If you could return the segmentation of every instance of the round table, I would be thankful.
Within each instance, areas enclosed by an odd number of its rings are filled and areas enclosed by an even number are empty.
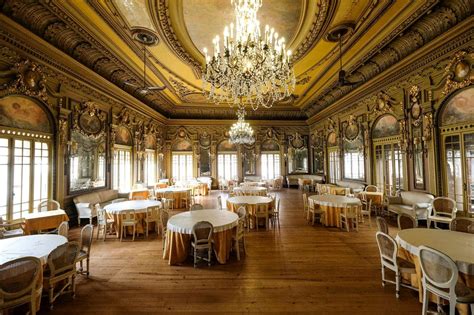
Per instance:
[[[266,186],[267,183],[265,182],[243,182],[238,185],[241,187],[258,187],[258,186],[262,187]]]
[[[170,265],[178,264],[184,262],[188,255],[190,248],[190,243],[192,236],[192,228],[197,222],[204,221],[210,222],[214,228],[213,238],[214,242],[214,250],[219,263],[224,264],[229,257],[232,243],[232,237],[234,228],[238,225],[238,215],[232,212],[213,209],[206,209],[204,210],[199,210],[183,212],[175,215],[170,218],[167,224],[167,233],[165,245],[165,249],[163,255],[163,259],[167,259]]]
[[[257,196],[235,196],[227,199],[227,209],[230,211],[235,212],[238,210],[239,206],[245,204],[246,211],[249,217],[250,229],[256,226],[255,218],[256,208],[256,204],[269,204],[269,214],[272,210],[272,205],[274,201],[271,197]]]
[[[382,205],[383,201],[383,196],[384,196],[383,192],[368,192],[364,191],[359,193],[359,196],[365,195],[367,199],[368,200],[372,200],[372,204],[378,206]]]
[[[422,273],[419,258],[419,246],[423,245],[437,250],[444,253],[452,259],[456,264],[459,270],[460,280],[464,282],[469,288],[474,289],[474,235],[472,234],[454,231],[433,229],[417,228],[412,229],[406,229],[397,233],[396,240],[399,245],[399,256],[415,264],[415,268],[417,277],[416,282],[418,289],[422,287],[421,278],[422,280]],[[462,305],[458,305],[458,310],[462,313],[467,314],[467,308]],[[422,300],[422,290],[419,290],[420,303]]]
[[[46,264],[48,255],[57,247],[64,244],[68,241],[64,236],[52,234],[45,234],[43,235],[32,235],[9,238],[0,240],[0,265],[12,260],[28,256],[38,257],[41,260],[42,264]]]
[[[318,204],[325,213],[325,222],[322,223],[326,226],[333,226],[340,227],[340,222],[339,217],[342,210],[347,206],[361,206],[361,202],[358,198],[336,195],[314,195],[307,198],[312,200],[314,204]]]
[[[234,192],[238,195],[247,196],[266,196],[267,194],[267,188],[263,187],[247,186],[249,187],[243,186],[242,187],[238,187],[234,188]]]
[[[154,200],[130,200],[128,201],[118,202],[107,205],[104,208],[106,211],[114,216],[115,228],[118,237],[120,233],[119,229],[120,225],[121,218],[120,213],[125,210],[135,210],[136,214],[136,218],[138,219],[137,230],[137,234],[143,234],[144,232],[142,221],[144,218],[148,207],[152,207],[161,206],[161,202]]]
[[[168,188],[164,188],[156,189],[155,191],[156,197],[160,198],[164,198],[173,199],[173,208],[176,209],[185,209],[187,206],[184,200],[187,198],[189,198],[192,190],[191,188],[181,187],[166,187]]]

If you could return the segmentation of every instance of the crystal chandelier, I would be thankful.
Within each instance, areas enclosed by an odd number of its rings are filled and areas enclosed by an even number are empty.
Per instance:
[[[237,122],[232,125],[229,132],[229,141],[234,144],[253,144],[255,141],[254,134],[254,130],[250,127],[249,123],[245,122],[244,115],[245,117],[245,111],[242,109],[237,112],[238,119]]]
[[[235,26],[233,22],[224,28],[223,49],[221,53],[221,44],[219,35],[213,39],[214,51],[212,56],[208,54],[207,48],[203,49],[206,61],[203,71],[203,90],[210,100],[216,103],[230,103],[244,109],[248,104],[255,110],[260,106],[270,108],[274,103],[290,96],[295,86],[295,76],[290,63],[291,51],[286,49],[284,37],[279,37],[276,31],[266,24],[263,37],[261,36],[260,23],[257,17],[257,11],[262,5],[262,0],[231,0],[235,14]]]

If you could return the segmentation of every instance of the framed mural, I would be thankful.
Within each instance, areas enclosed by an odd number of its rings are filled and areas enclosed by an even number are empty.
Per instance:
[[[381,138],[393,136],[399,136],[400,134],[400,126],[398,121],[395,116],[394,116],[390,114],[386,114],[379,118],[375,124],[372,131],[372,138],[377,139],[377,138]]]
[[[51,133],[51,125],[46,113],[42,107],[34,101],[32,99],[20,96],[9,96],[4,98],[0,99],[0,125],[25,130],[29,130],[47,133]]]

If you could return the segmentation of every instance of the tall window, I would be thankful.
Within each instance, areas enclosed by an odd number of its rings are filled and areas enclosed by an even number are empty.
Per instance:
[[[35,211],[39,202],[49,199],[51,186],[50,167],[51,163],[50,156],[50,144],[47,142],[29,139],[10,138],[0,137],[0,173],[3,177],[0,183],[0,215],[8,219],[20,219],[27,213]]]
[[[144,182],[149,186],[154,185],[156,181],[156,154],[154,150],[146,150],[146,156],[144,166]]]
[[[397,191],[405,189],[404,170],[404,155],[397,143],[385,144],[375,145],[375,173],[376,184],[380,190],[390,195],[395,195]]]
[[[131,185],[132,171],[131,148],[114,148],[113,171],[113,189],[119,190],[121,192],[126,192],[130,191]]]
[[[238,177],[237,172],[237,154],[235,153],[219,153],[218,156],[218,173],[219,177],[224,179],[226,180],[230,180],[234,179]]]
[[[280,176],[280,154],[278,153],[273,153],[269,152],[267,153],[262,153],[261,156],[261,169],[262,179],[274,179],[279,176]]]
[[[365,176],[364,167],[364,158],[363,154],[362,154],[357,151],[344,151],[344,177],[349,179],[364,180]]]
[[[180,181],[184,181],[193,179],[193,155],[191,151],[186,153],[182,152],[172,152],[172,176],[175,180]]]
[[[340,167],[339,150],[336,148],[330,148],[332,149],[328,149],[329,157],[329,179],[330,183],[336,183],[339,179],[340,181]]]

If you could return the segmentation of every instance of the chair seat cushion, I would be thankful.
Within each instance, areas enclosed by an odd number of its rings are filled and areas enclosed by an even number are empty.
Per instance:
[[[440,222],[444,223],[448,223],[452,222],[453,218],[445,216],[441,216],[433,215],[434,216],[429,216],[429,219],[432,221]]]

